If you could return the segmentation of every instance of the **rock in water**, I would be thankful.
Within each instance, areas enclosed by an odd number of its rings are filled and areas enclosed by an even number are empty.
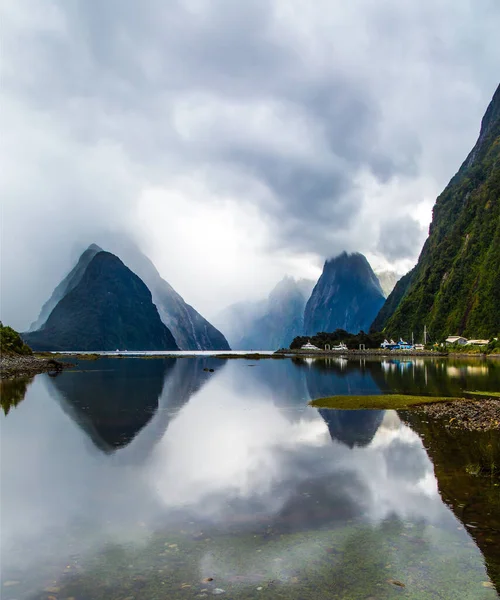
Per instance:
[[[22,335],[26,342],[35,350],[113,350],[117,348],[131,350],[177,350],[178,347],[172,334],[161,320],[156,307],[153,303],[151,293],[142,280],[123,264],[121,260],[111,253],[100,251],[95,254],[86,267],[77,284],[73,287],[59,300],[41,329]]]
[[[338,329],[343,329],[351,333],[357,333],[362,330],[367,331],[385,301],[384,294],[377,278],[367,260],[361,253],[348,254],[344,252],[338,256],[325,262],[322,275],[318,281],[306,306],[304,316],[304,335],[313,335],[319,332],[332,332]]]

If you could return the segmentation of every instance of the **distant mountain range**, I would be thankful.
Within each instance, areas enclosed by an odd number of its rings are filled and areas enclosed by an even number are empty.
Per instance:
[[[303,318],[305,305],[314,285],[313,281],[304,279],[296,280],[292,277],[287,276],[279,282],[271,292],[268,298],[259,302],[244,302],[231,305],[216,317],[216,322],[228,335],[232,347],[236,349],[243,349],[266,350],[287,347],[293,339],[303,331]]]
[[[161,278],[153,263],[131,244],[125,246],[127,264],[133,267],[133,271],[116,256],[93,244],[81,255],[76,265],[56,288],[50,298],[44,305],[38,318],[27,333],[22,334],[23,339],[35,350],[113,350],[117,349],[140,350],[230,350],[229,344],[223,335],[182,299],[168,283]]]
[[[34,350],[231,350],[222,329],[227,335],[234,349],[270,350],[289,346],[294,337],[341,329],[354,333],[367,329],[384,302],[384,295],[379,281],[364,255],[344,253],[325,262],[323,273],[316,284],[311,280],[286,277],[276,285],[267,298],[256,302],[242,302],[230,306],[216,317],[217,328],[206,320],[175,291],[160,275],[153,263],[127,238],[110,237],[109,244],[116,253],[107,252],[94,243],[85,250],[74,267],[55,289],[41,310],[39,317],[22,337]],[[392,285],[393,274],[385,272],[386,285]]]
[[[343,253],[337,257],[326,261],[321,276],[316,284],[310,280],[296,280],[291,277],[285,277],[272,291],[267,299],[255,302],[243,302],[232,305],[220,313],[215,321],[220,328],[225,331],[234,349],[270,350],[289,346],[295,337],[303,335],[312,335],[322,331],[333,331],[340,328],[356,334],[361,330],[367,331],[385,300],[385,296],[378,279],[364,256],[357,253],[351,254]]]
[[[428,236],[415,268],[399,281],[372,325],[373,330],[385,329],[388,335],[409,337],[412,331],[421,331],[426,324],[432,340],[438,340],[456,334],[479,338],[487,338],[500,333],[500,89],[499,85],[482,120],[479,138],[469,155],[436,202]]]

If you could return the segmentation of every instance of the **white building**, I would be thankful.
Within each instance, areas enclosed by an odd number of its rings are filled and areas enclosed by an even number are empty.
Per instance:
[[[489,344],[489,340],[479,339],[473,339],[467,341],[467,345],[485,346]]]
[[[456,344],[463,345],[467,344],[468,340],[465,338],[461,336],[450,336],[445,340],[446,344]]]

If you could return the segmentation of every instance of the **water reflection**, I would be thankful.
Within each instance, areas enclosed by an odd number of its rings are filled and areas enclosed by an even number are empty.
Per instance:
[[[341,442],[352,448],[355,446],[366,446],[371,443],[379,427],[382,422],[385,411],[379,410],[359,410],[355,411],[319,409],[319,413],[327,425],[332,440],[336,440]]]
[[[388,581],[401,580],[412,597],[431,597],[436,589],[442,598],[496,598],[495,590],[482,585],[489,582],[480,551],[439,494],[435,473],[444,478],[450,468],[431,452],[433,464],[419,434],[439,437],[445,429],[423,430],[421,424],[406,424],[394,411],[318,411],[306,405],[312,394],[361,393],[407,384],[414,368],[387,370],[379,363],[295,363],[289,360],[251,362],[204,359],[169,360],[107,359],[90,364],[87,372],[65,372],[55,381],[44,375],[36,377],[25,398],[2,422],[2,567],[4,580],[17,581],[11,593],[17,600],[46,597],[45,587],[60,587],[60,597],[101,599],[120,598],[193,597],[223,588],[228,598],[253,598],[261,586],[269,598],[390,597],[401,591]],[[429,386],[442,385],[447,369],[428,364]],[[419,386],[423,367],[416,367],[415,378]]]
[[[28,387],[33,382],[33,377],[19,377],[21,378],[8,379],[0,381],[0,404],[5,415],[7,415],[11,409],[16,407],[25,397]]]
[[[170,358],[166,359],[135,359],[131,369],[130,360],[104,359],[84,364],[85,368],[66,373],[64,377],[59,377],[48,380],[49,390],[58,401],[65,412],[85,431],[96,447],[106,453],[110,453],[129,445],[144,427],[151,422],[160,408],[160,413],[149,431],[148,438],[157,439],[164,434],[172,414],[179,410],[210,376],[209,369],[218,369],[223,365],[223,361],[210,358],[191,360]]]

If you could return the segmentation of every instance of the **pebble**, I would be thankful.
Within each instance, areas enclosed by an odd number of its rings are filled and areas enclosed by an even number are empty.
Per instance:
[[[225,590],[221,588],[215,588],[212,593],[212,594],[216,595],[220,595],[226,592],[225,591]]]
[[[438,403],[419,406],[419,410],[433,417],[439,417],[446,418],[449,420],[444,424],[449,428],[457,428],[472,431],[496,430],[500,429],[500,400],[495,398],[476,400],[459,400],[448,403]]]
[[[392,579],[388,579],[387,582],[393,585],[403,588],[407,586],[402,582],[398,580]]]

